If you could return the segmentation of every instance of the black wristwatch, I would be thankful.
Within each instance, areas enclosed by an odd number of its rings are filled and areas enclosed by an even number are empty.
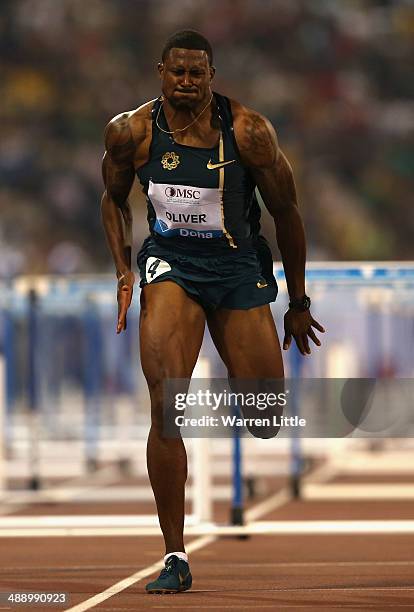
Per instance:
[[[292,309],[299,311],[304,312],[310,309],[311,303],[311,299],[305,294],[303,297],[294,299],[289,302],[289,308]]]

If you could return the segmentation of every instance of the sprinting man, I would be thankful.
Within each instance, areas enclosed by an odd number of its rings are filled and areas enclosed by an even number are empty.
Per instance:
[[[312,317],[304,279],[306,249],[303,225],[299,211],[291,166],[279,147],[274,128],[264,116],[211,90],[215,70],[211,45],[196,31],[186,30],[175,33],[166,43],[158,66],[162,95],[132,111],[119,114],[106,126],[103,171],[105,190],[102,200],[102,217],[118,280],[118,311],[117,334],[125,329],[135,276],[131,268],[131,232],[132,220],[128,196],[136,174],[147,197],[150,235],[146,238],[138,255],[141,293],[140,340],[141,360],[151,399],[151,425],[147,448],[147,464],[165,544],[165,567],[158,578],[145,587],[149,593],[177,592],[190,589],[192,581],[183,539],[184,515],[184,492],[187,475],[187,459],[183,440],[163,436],[163,381],[168,378],[190,378],[200,350],[206,321],[216,347],[228,370],[229,377],[244,379],[281,379],[284,373],[279,341],[269,304],[276,299],[277,287],[272,268],[272,256],[267,243],[260,233],[260,209],[255,193],[256,186],[275,222],[277,242],[283,261],[290,301],[284,320],[285,332],[283,347],[288,350],[293,336],[302,355],[310,354],[309,337],[318,347],[321,343],[313,330],[325,331]]]

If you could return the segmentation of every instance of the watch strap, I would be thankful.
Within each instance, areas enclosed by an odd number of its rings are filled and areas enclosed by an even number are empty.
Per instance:
[[[305,294],[303,297],[290,300],[289,304],[289,308],[300,311],[304,312],[310,309],[311,304],[311,300],[310,297]]]

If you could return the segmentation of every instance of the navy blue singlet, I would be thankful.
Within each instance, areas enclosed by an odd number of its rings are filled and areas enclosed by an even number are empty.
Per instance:
[[[159,129],[156,124],[157,115],[160,126],[169,131],[160,98],[155,101],[152,111],[152,137],[148,161],[136,171],[147,199],[149,228],[152,238],[161,246],[174,250],[173,248],[219,252],[239,251],[253,247],[260,230],[260,209],[255,193],[255,183],[248,169],[242,164],[234,135],[230,100],[214,92],[221,129],[220,144],[212,148],[200,148],[176,143],[172,137]]]

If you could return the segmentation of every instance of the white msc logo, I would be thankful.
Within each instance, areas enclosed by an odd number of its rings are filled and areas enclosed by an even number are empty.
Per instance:
[[[190,189],[186,187],[181,188],[179,187],[167,187],[165,190],[165,195],[170,199],[174,198],[195,199],[200,199],[200,191],[196,189]]]

